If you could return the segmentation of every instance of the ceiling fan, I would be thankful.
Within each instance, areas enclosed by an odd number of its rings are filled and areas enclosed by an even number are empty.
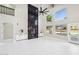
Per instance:
[[[40,9],[39,13],[43,15],[47,14],[49,11],[47,9],[49,8],[42,9],[42,7],[40,7]]]
[[[39,13],[43,15],[47,14],[49,12],[48,9],[53,8],[54,8],[54,4],[50,4],[47,8],[43,9],[42,8],[41,6],[40,9]]]

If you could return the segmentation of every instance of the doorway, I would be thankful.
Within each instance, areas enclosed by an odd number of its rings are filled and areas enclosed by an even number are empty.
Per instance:
[[[28,39],[38,38],[38,8],[29,4],[28,5]]]

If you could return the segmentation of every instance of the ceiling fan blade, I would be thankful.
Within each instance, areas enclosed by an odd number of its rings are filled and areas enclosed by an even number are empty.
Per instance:
[[[44,13],[41,14],[44,15]]]
[[[47,10],[47,9],[46,7],[43,11]]]
[[[46,11],[44,12],[48,12],[50,11]]]
[[[40,11],[42,11],[42,7],[40,7]]]
[[[45,11],[44,14],[47,14]]]

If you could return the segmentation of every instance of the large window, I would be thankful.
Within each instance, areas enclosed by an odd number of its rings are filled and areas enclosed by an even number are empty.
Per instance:
[[[64,8],[58,11],[54,14],[54,19],[57,20],[62,20],[66,18],[67,16],[67,10],[68,9]]]
[[[0,14],[4,14],[14,16],[15,14],[15,9],[8,7],[1,5],[0,6]]]

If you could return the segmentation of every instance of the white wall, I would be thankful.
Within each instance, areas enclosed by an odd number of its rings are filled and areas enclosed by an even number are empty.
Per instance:
[[[25,4],[18,4],[16,5],[16,9],[15,14],[16,12],[15,16],[17,20],[17,34],[20,34],[19,31],[21,29],[25,30],[24,31],[23,35],[24,34],[27,34],[27,24],[28,20],[27,22],[28,16],[27,10],[28,12],[27,5]]]
[[[0,40],[3,41],[4,40],[4,36],[6,33],[4,33],[4,29],[3,24],[6,23],[10,23],[14,26],[13,27],[14,32],[10,32],[12,33],[13,33],[14,38],[16,34],[15,35],[15,29],[16,21],[15,16],[11,16],[2,14],[0,14],[0,30],[1,28],[0,34],[1,38],[0,36],[1,39]],[[7,34],[8,33],[9,33],[8,31]],[[14,39],[13,37],[12,39]]]
[[[27,5],[24,4],[20,5],[22,4],[15,5],[11,5],[5,4],[5,6],[10,7],[15,9],[15,16],[6,15],[2,14],[0,14],[0,31],[1,29],[0,33],[1,35],[0,36],[0,40],[3,41],[4,39],[2,38],[4,38],[3,34],[4,36],[3,31],[3,23],[12,23],[14,28],[12,29],[14,30],[13,34],[14,36],[13,41],[15,41],[16,37],[16,36],[20,34],[19,31],[21,29],[25,30],[24,31],[23,35],[24,34],[27,34]],[[8,32],[7,31],[7,33],[8,33]]]

